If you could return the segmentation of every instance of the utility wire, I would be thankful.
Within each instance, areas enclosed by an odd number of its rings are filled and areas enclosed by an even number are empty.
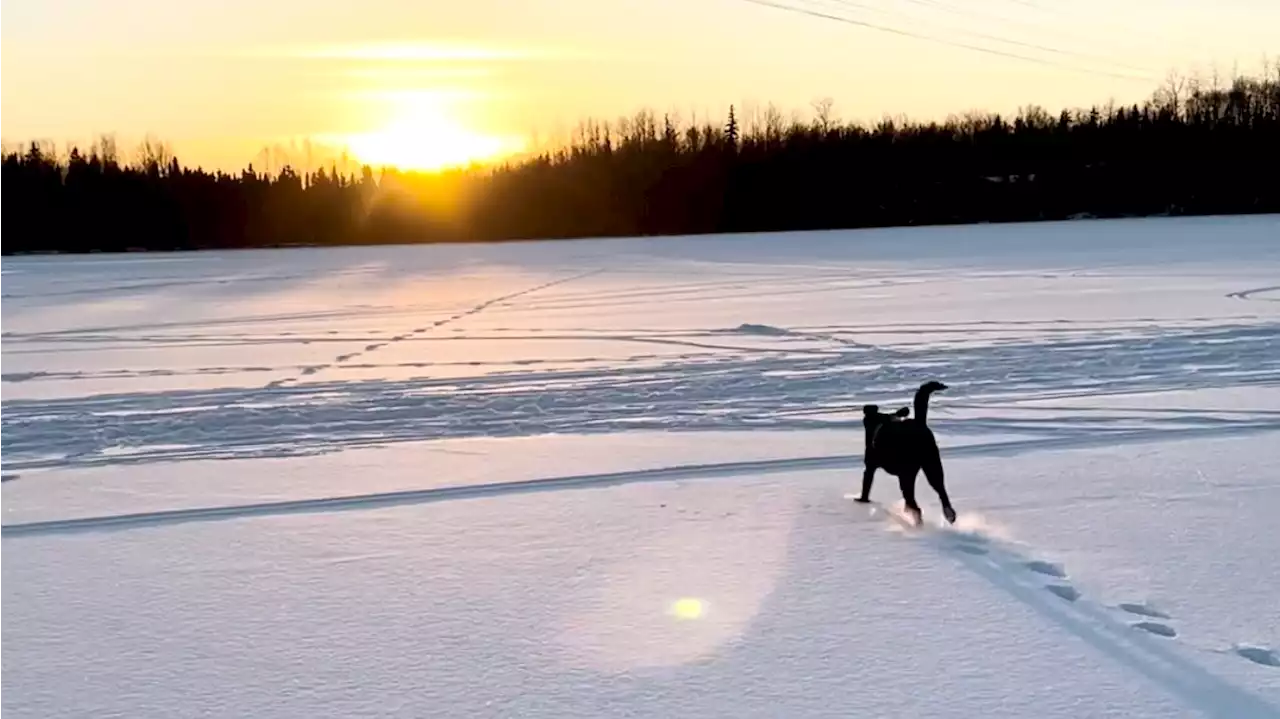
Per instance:
[[[1088,21],[1096,27],[1104,27],[1125,33],[1126,42],[1144,45],[1150,48],[1158,47],[1167,48],[1170,39],[1151,33],[1148,27],[1134,25],[1130,23],[1120,22],[1109,16],[1089,16]],[[1069,20],[1079,20],[1082,16],[1067,10],[1060,4],[1045,5],[1033,0],[1007,0],[1005,1],[1021,7],[1060,17]],[[1205,50],[1204,46],[1200,39],[1192,37],[1183,42],[1188,42],[1198,50]]]
[[[793,6],[767,0],[740,0],[744,2],[774,8],[862,27],[891,34],[934,42],[962,49],[1044,65],[1128,80],[1138,80],[1149,82],[1153,78],[1074,66],[1045,59],[947,39],[872,22],[831,14],[808,8]]]
[[[973,36],[1061,55],[1072,56],[1087,60],[1100,61],[1130,70],[1146,73],[1150,72],[1151,68],[1132,65],[1118,61],[1112,57],[1023,41],[1015,40],[971,30],[959,30]],[[951,13],[987,21],[997,19],[1002,22],[1010,22],[1005,18],[996,18],[963,7],[959,7],[935,0],[902,0],[906,2],[921,6],[935,8]],[[847,0],[836,0],[846,4],[852,4]],[[1011,23],[1025,27],[1026,23]]]
[[[1014,53],[1005,55],[1061,67],[1117,77],[1154,82],[1156,79],[1149,68],[1127,65],[1108,58],[1047,45],[1018,40],[965,28],[944,28],[951,31],[969,35],[982,39],[1026,48],[1048,53],[1090,59],[1141,73],[1141,76],[1102,70],[1089,69],[1051,62],[1038,58],[1030,58]],[[937,0],[904,0],[918,5],[933,7],[960,14],[981,17],[971,11],[948,5]],[[875,12],[894,14],[894,11],[872,6],[853,0],[825,0],[843,6]],[[915,32],[913,36],[986,52],[991,52],[992,48],[978,48],[970,45],[932,36],[927,37],[920,33]],[[915,20],[915,18],[905,14],[906,19]],[[905,15],[900,11],[895,11],[899,16]],[[848,17],[840,20],[848,21]]]

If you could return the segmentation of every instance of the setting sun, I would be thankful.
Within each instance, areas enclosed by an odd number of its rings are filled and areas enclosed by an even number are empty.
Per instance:
[[[402,94],[396,97],[392,119],[385,125],[371,132],[348,135],[345,140],[352,153],[362,162],[375,166],[392,166],[405,170],[434,171],[491,160],[519,150],[518,144],[505,138],[483,134],[470,130],[452,116],[443,100],[437,95],[423,92]]]

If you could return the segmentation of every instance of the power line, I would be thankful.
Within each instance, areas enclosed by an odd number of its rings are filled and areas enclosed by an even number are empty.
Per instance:
[[[968,34],[982,38],[1057,54],[1104,62],[1127,69],[1149,74],[1151,68],[1138,66],[1116,61],[1115,57],[1108,57],[1101,55],[1005,38],[972,30],[960,30]],[[987,21],[996,20],[1009,24],[1008,18],[994,17],[962,7],[959,7],[935,0],[903,0],[906,2],[922,6],[936,8],[946,12]],[[1026,23],[1013,23],[1012,24],[1027,27]],[[844,3],[849,0],[839,0]]]
[[[808,8],[792,6],[766,0],[742,0],[740,1],[849,24],[891,34],[923,40],[982,53],[1044,65],[1128,80],[1141,80],[1149,83],[1153,78],[1118,73],[1102,70],[1073,66],[1045,59],[947,39],[872,22],[826,13]]]
[[[1087,59],[1103,59],[1074,51],[1062,49],[1050,46],[1007,38],[1000,36],[967,29],[949,28],[952,30],[979,38],[1055,54],[1075,56]],[[904,0],[907,2],[921,6],[937,8],[941,10],[971,17],[983,17],[970,11],[940,3],[935,0]],[[850,0],[829,0],[842,5],[877,12],[892,13],[892,11],[870,6]],[[1135,70],[1146,71],[1146,68],[1140,68],[1128,67]],[[1104,59],[1107,62],[1114,62],[1109,59]]]
[[[1098,60],[1113,65],[1144,73],[1140,76],[1057,63],[1044,59],[969,44],[916,32],[881,26],[876,28],[968,49],[1080,71],[1131,80],[1156,81],[1149,68],[1135,67],[1116,62],[1110,58],[1103,58],[1076,51],[1035,43],[1028,42],[962,28],[950,28],[950,30],[982,39],[1036,50],[1048,53]],[[881,8],[869,6],[854,0],[827,0],[846,6],[883,13],[893,13]],[[931,6],[963,14],[969,13],[933,0],[905,0],[916,4]],[[800,8],[788,7],[783,9],[792,9],[809,14],[821,14]],[[843,17],[832,18],[845,22],[865,23]]]
[[[1095,27],[1106,27],[1124,33],[1126,42],[1144,44],[1151,48],[1156,45],[1163,47],[1168,45],[1169,39],[1152,33],[1147,28],[1124,22],[1117,22],[1114,15],[1090,15],[1087,20]],[[1070,12],[1060,4],[1052,5],[1045,5],[1033,0],[1006,0],[1006,2],[1025,8],[1069,20],[1078,20],[1083,18],[1079,14]],[[1204,46],[1200,40],[1194,37],[1187,40],[1199,50],[1203,50]]]

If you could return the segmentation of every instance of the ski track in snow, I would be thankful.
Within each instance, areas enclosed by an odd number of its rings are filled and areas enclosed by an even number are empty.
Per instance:
[[[1245,300],[1249,300],[1273,302],[1280,302],[1280,297],[1259,297],[1259,295],[1267,295],[1280,293],[1280,285],[1273,285],[1229,293],[1228,297]]]
[[[358,510],[571,489],[600,488],[641,483],[701,479],[753,478],[771,473],[860,467],[861,455],[820,456],[682,466],[468,485],[440,486],[425,489],[311,498],[285,501],[189,508],[129,514],[11,523],[0,526],[0,534],[6,537],[126,530],[153,526],[266,516]],[[1234,436],[1280,429],[1276,425],[1264,424],[1251,427],[1232,426],[1212,429],[1193,429],[1133,432],[1092,437],[1083,436],[1041,440],[1019,440],[964,445],[946,450],[946,457],[1005,456],[1055,449],[1075,449],[1122,444],[1196,438],[1224,434]],[[1052,576],[1063,571],[1052,564],[1031,563],[1028,569]],[[1017,509],[1016,504],[1001,509]]]
[[[595,274],[602,270],[592,270],[569,277],[546,282],[536,286],[507,294],[480,303],[467,310],[389,338],[383,341],[366,345],[363,349],[337,356],[332,363],[305,366],[301,368],[299,376],[276,380],[267,384],[267,389],[287,385],[295,382],[303,376],[312,375],[335,366],[343,364],[392,344],[420,336],[433,330],[484,311],[494,305]]]
[[[1086,407],[1044,418],[973,416],[948,424],[948,406],[982,409],[987,404],[1191,389],[1280,385],[1280,322],[1195,327],[1123,326],[1057,326],[1058,333],[944,346],[878,346],[857,342],[862,332],[929,332],[929,327],[830,327],[817,330],[751,327],[656,333],[613,331],[562,333],[516,332],[440,338],[423,337],[431,328],[483,311],[498,299],[455,315],[338,356],[328,363],[284,367],[261,365],[175,369],[5,373],[4,382],[296,372],[262,387],[221,387],[4,401],[2,445],[8,467],[17,470],[195,459],[222,459],[308,455],[358,446],[444,438],[526,436],[557,432],[600,433],[647,429],[682,431],[758,428],[797,429],[855,426],[854,408],[864,402],[902,402],[924,377],[944,377],[953,390],[935,400],[936,424],[952,433],[1023,432],[1100,434],[1133,428],[1121,412],[1090,418]],[[697,352],[540,360],[535,358],[457,363],[479,374],[431,376],[451,363],[425,361],[377,365],[362,357],[395,342],[449,342],[475,341],[496,336],[504,340],[601,340],[619,344],[676,347]],[[1176,429],[1191,426],[1280,426],[1276,413],[1181,413],[1176,409],[1142,417],[1144,428]],[[30,342],[131,342],[145,346],[153,340],[88,330],[82,333],[5,333],[6,354]],[[328,379],[318,372],[393,369],[421,372],[405,379]],[[946,328],[978,337],[1026,332],[1026,326],[991,323],[985,326]],[[187,335],[154,344],[247,341],[251,338]],[[579,275],[504,296],[508,300],[584,276]],[[762,347],[741,342],[759,336],[770,342]]]
[[[1180,639],[1172,617],[1142,601],[1121,602],[1110,607],[1091,600],[1072,585],[1065,566],[1033,557],[1034,549],[1022,548],[989,533],[981,519],[961,512],[955,525],[925,523],[920,527],[909,526],[900,511],[891,511],[877,501],[865,506],[871,514],[887,518],[899,534],[917,540],[930,549],[953,556],[965,568],[1121,664],[1133,669],[1208,717],[1227,719],[1276,716],[1280,709],[1256,694],[1237,686],[1173,652],[1160,642]],[[1280,667],[1280,654],[1267,647],[1239,644],[1226,649],[1197,647],[1183,644],[1192,650],[1232,655],[1261,666]]]

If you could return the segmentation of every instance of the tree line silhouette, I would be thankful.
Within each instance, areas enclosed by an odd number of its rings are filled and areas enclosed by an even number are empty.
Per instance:
[[[430,173],[318,170],[300,173],[289,166],[270,174],[249,167],[236,175],[185,167],[161,145],[147,142],[134,162],[124,163],[110,138],[60,158],[36,144],[3,153],[4,254],[469,241],[794,230],[1174,214],[1230,214],[1280,211],[1280,67],[1256,77],[1237,77],[1228,85],[1172,80],[1140,105],[1091,107],[1052,115],[1040,107],[1022,108],[1014,118],[976,112],[929,124],[889,118],[871,125],[836,121],[829,101],[816,102],[812,119],[785,118],[773,105],[744,119],[732,106],[724,123],[688,123],[647,111],[613,122],[585,121],[565,146],[501,165]]]

